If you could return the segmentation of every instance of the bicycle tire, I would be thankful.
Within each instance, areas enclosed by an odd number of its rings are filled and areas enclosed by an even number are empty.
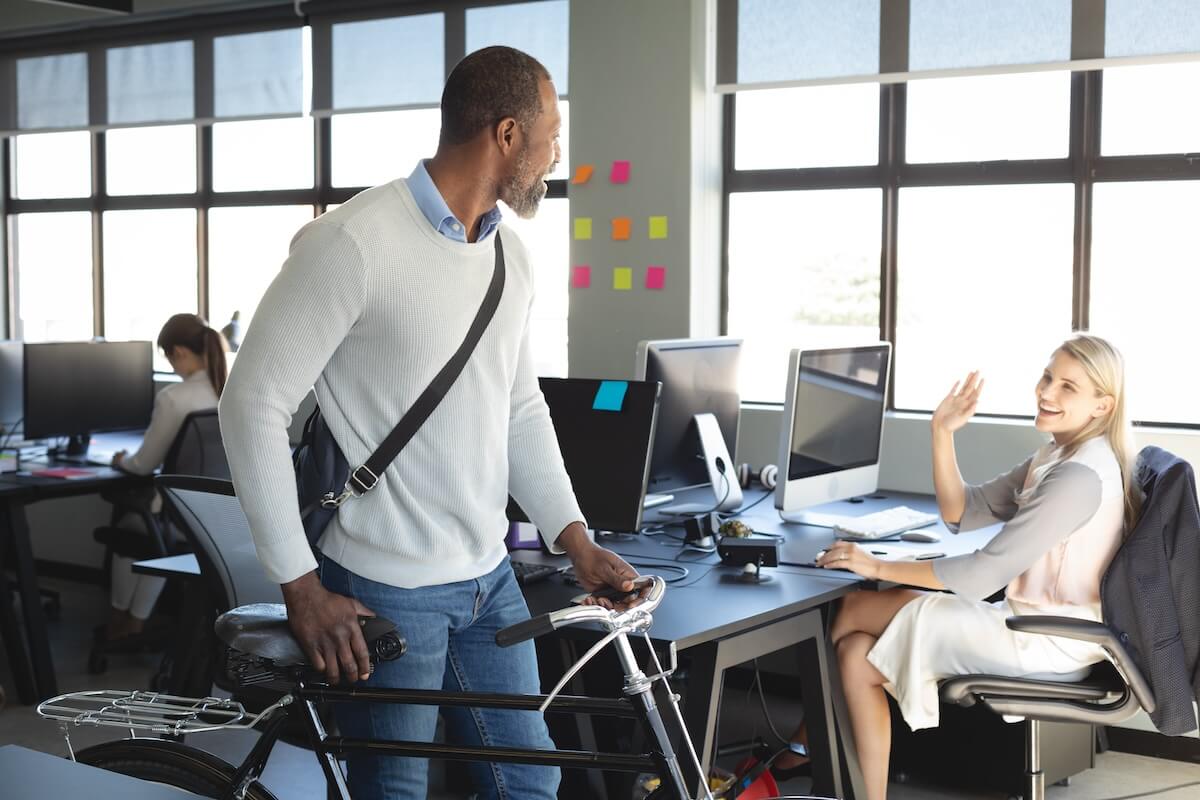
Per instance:
[[[172,786],[206,798],[218,798],[227,792],[236,770],[235,766],[212,754],[180,743],[162,739],[128,739],[99,744],[76,752],[77,762],[142,780]],[[275,795],[255,781],[248,789],[245,796],[249,800],[276,800]]]

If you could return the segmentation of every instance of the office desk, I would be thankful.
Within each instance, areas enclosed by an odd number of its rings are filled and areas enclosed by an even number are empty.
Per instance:
[[[92,477],[68,480],[17,473],[0,474],[0,575],[10,562],[16,578],[24,625],[22,631],[5,587],[0,603],[0,632],[5,642],[20,701],[27,705],[59,694],[45,619],[38,591],[26,506],[39,501],[99,493],[105,490],[146,485],[150,478],[130,475],[102,467],[87,467],[95,473]],[[127,435],[94,436],[92,442],[106,449],[136,448],[140,438]],[[36,471],[49,467],[79,465],[53,462],[34,464],[23,462],[22,468]]]

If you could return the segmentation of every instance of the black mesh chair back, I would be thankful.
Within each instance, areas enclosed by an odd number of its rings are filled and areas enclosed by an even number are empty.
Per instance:
[[[155,480],[163,498],[165,508],[173,523],[188,539],[199,563],[202,577],[210,593],[217,612],[222,613],[238,606],[256,603],[282,603],[280,585],[269,580],[257,558],[247,521],[229,480],[176,475],[164,475]]]
[[[221,436],[217,408],[190,412],[184,420],[164,459],[162,474],[199,476],[229,480],[231,476]]]

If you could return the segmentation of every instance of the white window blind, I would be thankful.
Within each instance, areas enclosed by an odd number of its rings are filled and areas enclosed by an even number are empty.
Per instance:
[[[568,91],[568,51],[569,9],[567,0],[546,1],[468,9],[466,13],[466,53],[494,45],[504,45],[521,50],[538,59],[548,70],[560,95],[566,95]]]
[[[107,104],[109,125],[191,120],[195,115],[194,92],[194,61],[192,40],[108,49],[107,54]]]
[[[304,112],[305,66],[304,29],[298,28],[215,37],[213,44],[213,66],[214,113],[217,118],[242,118],[262,116],[298,115]]]

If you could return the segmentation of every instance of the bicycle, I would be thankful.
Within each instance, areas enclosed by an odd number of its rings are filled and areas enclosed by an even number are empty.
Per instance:
[[[580,605],[543,614],[497,632],[497,645],[510,646],[567,626],[595,623],[606,631],[546,696],[332,686],[311,669],[288,627],[285,606],[269,604],[246,605],[221,615],[214,627],[227,649],[226,673],[238,687],[265,686],[284,690],[279,699],[255,715],[234,699],[178,697],[151,692],[99,690],[68,693],[39,704],[39,715],[59,722],[71,758],[85,764],[176,787],[216,800],[277,800],[258,780],[289,719],[298,714],[327,781],[330,797],[352,800],[337,757],[353,752],[466,761],[496,761],[657,774],[661,782],[646,800],[693,800],[653,694],[654,683],[662,682],[697,777],[702,771],[675,696],[666,682],[677,666],[672,649],[669,669],[663,668],[647,634],[667,586],[660,576],[645,576],[639,580],[642,602],[622,612],[595,605]],[[636,755],[359,739],[328,735],[318,714],[318,702],[380,702],[580,713],[636,719],[647,735],[651,752]],[[562,689],[589,660],[611,643],[624,672],[623,698],[604,698],[561,695]],[[234,728],[262,728],[258,741],[240,765],[234,765],[178,740],[184,735]],[[372,664],[402,657],[406,644],[391,623],[374,617],[368,635]],[[70,728],[84,725],[128,728],[132,737],[73,752],[70,741]],[[634,654],[628,637],[639,634],[645,639],[656,672],[646,676]],[[698,780],[704,800],[715,800],[706,780]],[[159,734],[170,738],[138,738],[137,731]]]

